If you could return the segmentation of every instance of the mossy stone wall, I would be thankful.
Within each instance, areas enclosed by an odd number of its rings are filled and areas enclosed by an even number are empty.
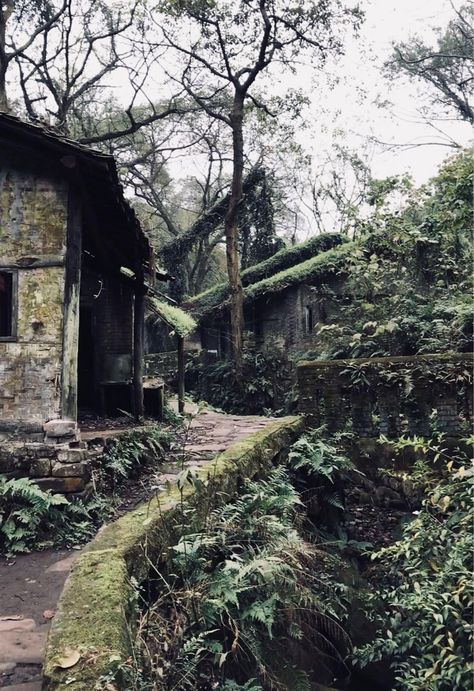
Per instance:
[[[64,266],[68,205],[68,185],[66,181],[57,179],[24,162],[8,159],[10,163],[0,166],[0,242],[1,248],[0,267],[16,267],[17,293],[14,297],[17,315],[15,341],[0,341],[0,423],[41,424],[48,419],[58,417],[60,412],[60,392],[63,320]],[[37,259],[46,260],[49,265],[36,268],[28,268]]]
[[[176,486],[165,492],[104,528],[79,557],[66,583],[50,633],[45,656],[43,689],[50,691],[92,691],[106,687],[102,680],[108,674],[112,674],[130,654],[136,613],[133,597],[134,588],[131,579],[139,583],[147,577],[151,564],[158,564],[160,557],[174,540],[180,524],[181,504],[203,516],[209,511],[236,495],[243,480],[269,471],[276,459],[286,452],[291,444],[303,431],[304,425],[302,418],[292,417],[276,421],[230,448],[198,471],[200,482],[184,489],[182,495]],[[62,669],[59,664],[66,651],[78,652],[80,657],[77,663],[69,669]]]
[[[363,438],[377,437],[381,434],[397,439],[402,433],[425,436],[429,434],[431,426],[448,436],[460,436],[467,432],[468,423],[472,423],[472,379],[473,353],[446,353],[414,356],[403,356],[360,359],[299,362],[297,370],[300,412],[309,417],[314,425],[325,424],[329,431],[335,432],[344,428],[350,423],[355,434]]]

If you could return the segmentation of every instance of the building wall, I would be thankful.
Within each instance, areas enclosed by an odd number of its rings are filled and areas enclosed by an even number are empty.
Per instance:
[[[80,298],[81,306],[93,309],[96,344],[103,356],[112,355],[131,354],[133,350],[133,314],[134,294],[132,286],[117,276],[116,278],[107,274],[86,269],[82,273]]]
[[[45,420],[59,417],[63,322],[64,265],[67,218],[68,187],[66,182],[15,162],[3,167],[0,172],[0,269],[10,265],[24,266],[33,259],[47,260],[50,265],[37,268],[18,268],[17,319],[16,339],[12,342],[0,341],[0,423],[15,424],[27,423],[41,425]]]
[[[321,293],[308,285],[302,285],[277,294],[262,298],[246,309],[248,325],[255,335],[257,342],[268,344],[272,343],[289,353],[294,353],[310,350],[316,346],[318,338],[317,325],[329,323],[335,318],[339,311],[338,303],[329,297],[321,297]],[[337,296],[342,290],[342,285],[335,279],[329,287]]]

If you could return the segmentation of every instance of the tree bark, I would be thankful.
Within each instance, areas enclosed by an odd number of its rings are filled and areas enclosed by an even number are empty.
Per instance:
[[[232,110],[230,117],[232,127],[233,149],[233,170],[231,191],[224,226],[225,230],[227,267],[230,289],[231,344],[232,352],[236,373],[240,373],[242,368],[242,352],[244,317],[243,312],[243,292],[240,274],[238,246],[238,207],[242,197],[243,189],[243,169],[244,165],[243,148],[243,110],[245,94],[236,89],[234,97]]]
[[[8,57],[6,51],[6,23],[12,8],[10,4],[6,3],[4,9],[0,8],[0,112],[8,112],[9,109],[6,90],[6,76],[8,64]]]

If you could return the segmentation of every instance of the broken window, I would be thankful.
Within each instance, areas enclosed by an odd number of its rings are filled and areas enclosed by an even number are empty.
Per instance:
[[[305,329],[306,333],[312,332],[314,323],[313,322],[313,310],[311,306],[307,306],[306,305],[304,314],[305,316]]]
[[[15,336],[15,309],[16,287],[16,273],[11,271],[0,271],[0,339],[9,340],[13,340]]]

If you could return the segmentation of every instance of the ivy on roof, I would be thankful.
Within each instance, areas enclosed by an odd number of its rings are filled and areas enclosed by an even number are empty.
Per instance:
[[[153,314],[163,321],[174,331],[176,335],[184,338],[194,331],[197,326],[196,322],[188,313],[177,307],[151,296],[147,296],[147,306]]]
[[[354,243],[350,242],[345,237],[338,234],[325,234],[311,238],[306,242],[287,249],[282,250],[263,262],[247,269],[241,275],[244,288],[244,301],[250,301],[268,293],[276,293],[290,286],[304,281],[317,275],[327,273],[337,268],[337,262],[349,255]],[[229,293],[229,286],[227,282],[213,287],[190,299],[187,303],[190,309],[197,318],[201,318],[215,309],[227,304]]]

